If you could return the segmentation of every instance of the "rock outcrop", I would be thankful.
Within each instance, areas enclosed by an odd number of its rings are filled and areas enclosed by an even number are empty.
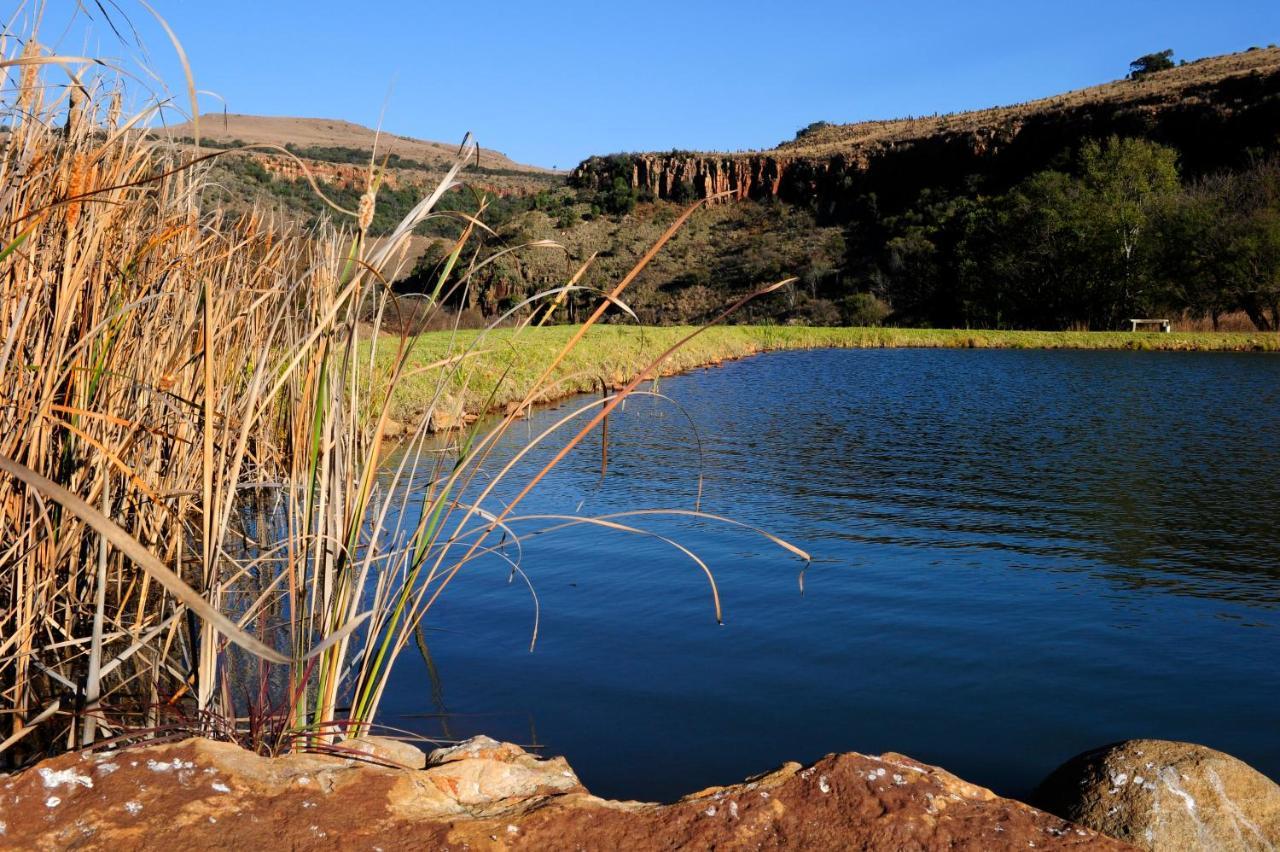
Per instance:
[[[0,782],[0,847],[7,849],[478,849],[780,849],[1125,849],[1130,847],[900,755],[834,754],[806,768],[793,763],[740,784],[704,790],[667,805],[602,800],[588,794],[564,759],[540,759],[513,745],[480,738],[432,753],[424,770],[388,767],[342,755],[295,754],[271,760],[229,744],[197,739],[110,752],[63,755]]]
[[[1055,770],[1040,786],[1031,800],[1047,810],[1147,850],[1190,852],[1214,850],[1274,850],[1280,847],[1280,786],[1234,757],[1199,745],[1157,740],[1131,740],[1081,754]]]
[[[822,215],[837,220],[846,218],[872,193],[883,208],[914,197],[922,188],[958,187],[974,176],[993,178],[997,184],[1010,184],[1051,164],[1055,158],[1084,139],[1116,135],[1145,137],[1177,149],[1189,175],[1236,165],[1243,151],[1274,146],[1280,119],[1280,49],[1267,49],[1207,59],[1135,81],[1121,81],[1020,105],[949,115],[829,126],[771,150],[736,154],[681,152],[630,154],[588,158],[571,174],[571,182],[583,188],[604,189],[621,176],[632,188],[669,201],[723,195],[728,200],[776,198],[810,205]]]

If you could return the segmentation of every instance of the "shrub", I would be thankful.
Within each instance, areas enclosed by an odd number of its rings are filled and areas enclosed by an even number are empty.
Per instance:
[[[1140,57],[1131,62],[1129,78],[1135,80],[1149,74],[1170,69],[1175,67],[1173,60],[1174,51],[1170,48],[1156,53],[1148,54]]]
[[[889,315],[892,310],[887,304],[869,292],[859,292],[850,295],[840,300],[839,308],[843,323],[848,326],[865,327],[879,326]]]

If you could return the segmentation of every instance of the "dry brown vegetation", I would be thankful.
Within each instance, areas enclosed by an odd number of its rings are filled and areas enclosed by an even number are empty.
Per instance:
[[[254,211],[234,218],[199,207],[209,161],[138,132],[155,110],[123,116],[116,75],[98,63],[55,55],[30,33],[0,32],[0,119],[12,129],[0,156],[0,645],[0,761],[13,765],[56,750],[179,732],[234,738],[269,751],[297,747],[322,748],[372,725],[394,661],[455,575],[484,559],[518,575],[521,500],[670,353],[661,351],[620,390],[586,405],[530,444],[557,442],[559,450],[547,465],[513,473],[514,464],[477,476],[515,415],[465,438],[457,458],[428,451],[424,427],[448,386],[474,389],[470,363],[483,348],[484,334],[460,336],[430,363],[413,362],[413,336],[370,348],[395,303],[385,283],[397,276],[408,239],[455,183],[469,149],[387,237],[375,242],[368,236],[375,194],[309,232]],[[557,367],[694,209],[676,221],[520,391],[526,401],[545,394]],[[382,469],[386,420],[395,388],[408,377],[423,391],[424,426],[402,437],[398,464]],[[483,223],[469,219],[427,299],[426,321],[486,260],[469,248]],[[560,521],[638,532],[634,518],[575,518]],[[495,487],[519,475],[517,497],[490,508]],[[530,299],[532,304],[570,292],[580,275]],[[719,614],[710,568],[689,554],[708,579]],[[380,175],[371,166],[366,183],[376,189]]]
[[[247,143],[283,146],[291,144],[303,147],[343,147],[393,153],[407,159],[418,161],[443,171],[448,169],[460,153],[457,145],[382,132],[350,122],[338,119],[257,116],[223,113],[214,113],[203,117],[200,124],[201,138],[209,141],[227,143],[237,140]],[[533,174],[554,174],[549,169],[518,163],[499,152],[481,147],[476,149],[476,161],[481,167],[526,172]],[[194,127],[189,121],[156,130],[175,138],[188,138],[194,136]]]

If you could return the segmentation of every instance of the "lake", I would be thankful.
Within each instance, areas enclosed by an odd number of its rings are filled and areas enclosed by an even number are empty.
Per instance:
[[[660,382],[669,400],[635,397],[609,422],[608,475],[601,481],[599,435],[584,444],[525,502],[522,512],[596,515],[642,508],[694,508],[702,473],[701,509],[765,528],[813,554],[800,591],[800,560],[747,531],[686,518],[627,520],[675,540],[707,561],[720,586],[725,624],[716,625],[707,578],[686,556],[656,537],[585,528],[523,539],[523,565],[542,604],[538,642],[529,652],[535,610],[527,587],[496,557],[461,574],[428,617],[425,655],[411,645],[399,660],[381,720],[437,737],[484,733],[566,756],[591,791],[607,797],[663,800],[834,751],[902,752],[1014,797],[1024,795],[1057,764],[1084,749],[1135,736],[1191,741],[1231,752],[1275,779],[1280,772],[1280,357],[1252,354],[897,349],[773,353]],[[524,439],[586,400],[577,398],[518,423],[495,458],[507,458]]]

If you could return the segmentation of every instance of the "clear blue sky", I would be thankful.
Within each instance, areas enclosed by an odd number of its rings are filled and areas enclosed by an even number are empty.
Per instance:
[[[432,0],[366,0],[360,3],[282,0],[152,1],[186,46],[200,87],[217,93],[231,112],[342,118],[374,126],[386,105],[384,127],[392,132],[452,142],[471,130],[482,144],[524,162],[567,168],[591,153],[678,148],[724,150],[770,147],[816,119],[840,122],[976,108],[1025,100],[1122,77],[1132,57],[1167,48],[1188,59],[1280,42],[1280,0],[1088,0],[1040,2],[1005,0],[827,0],[679,2],[436,2]],[[149,47],[149,65],[178,93],[184,85],[168,41],[136,0],[117,0]],[[100,19],[89,42],[79,24],[68,29],[59,47],[133,59]],[[69,19],[73,0],[50,0],[43,37],[49,41]],[[205,96],[202,110],[221,111],[221,101]]]

